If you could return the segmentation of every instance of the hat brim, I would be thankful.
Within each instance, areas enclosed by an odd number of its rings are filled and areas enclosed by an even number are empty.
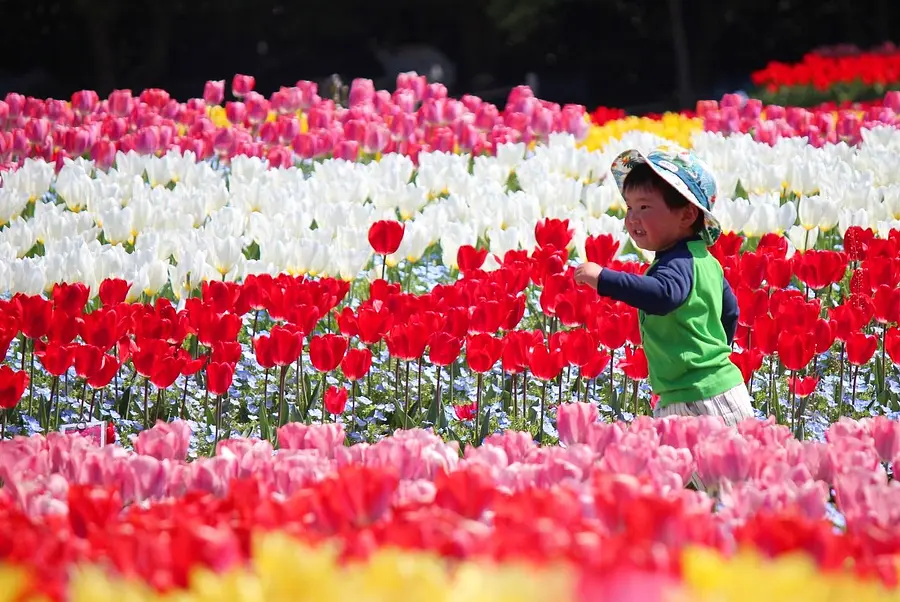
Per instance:
[[[611,165],[610,169],[621,196],[624,198],[624,183],[628,175],[636,165],[645,164],[649,166],[651,170],[670,185],[689,202],[700,210],[704,216],[704,226],[700,234],[704,241],[709,245],[713,245],[721,233],[721,225],[717,219],[696,197],[690,190],[683,180],[674,173],[648,159],[643,153],[636,149],[632,149],[619,154]]]

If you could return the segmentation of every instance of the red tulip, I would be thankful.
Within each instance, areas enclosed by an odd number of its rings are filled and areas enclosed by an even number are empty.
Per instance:
[[[348,346],[348,340],[342,336],[334,334],[317,335],[310,340],[309,349],[309,354],[311,362],[316,370],[320,372],[330,372],[340,365]]]
[[[777,344],[777,348],[779,357],[784,366],[789,370],[799,371],[806,367],[812,359],[815,353],[815,341],[810,332],[783,331],[778,335]]]
[[[365,347],[361,348],[349,349],[340,364],[342,372],[347,379],[351,381],[357,381],[365,377],[371,367],[372,355],[370,348]]]
[[[886,353],[894,364],[900,365],[900,327],[891,327],[886,331],[884,341],[884,348]]]
[[[458,338],[446,332],[437,332],[431,338],[429,344],[429,360],[433,363],[439,366],[446,367],[458,359],[462,346],[462,341]]]
[[[466,360],[469,368],[478,373],[484,373],[490,370],[500,357],[504,345],[503,340],[484,333],[470,335],[467,339],[466,346]]]
[[[812,394],[817,386],[819,381],[818,377],[814,376],[801,377],[789,376],[788,379],[788,388],[790,392],[798,397],[803,398]]]
[[[626,347],[623,359],[619,361],[618,365],[623,371],[627,377],[633,380],[646,380],[649,374],[648,363],[642,347],[638,347],[633,349],[630,347]]]
[[[130,284],[124,280],[120,279],[107,279],[101,282],[99,289],[99,297],[104,306],[113,306],[125,301],[128,292],[130,288]]]
[[[460,272],[465,273],[474,271],[480,269],[484,263],[488,253],[488,249],[477,249],[471,245],[463,245],[459,247],[457,254],[457,264]]]
[[[543,381],[550,381],[556,378],[561,373],[564,363],[564,359],[561,350],[557,349],[551,349],[542,343],[532,346],[528,353],[528,367],[532,375],[536,378]]]
[[[848,360],[852,365],[861,366],[869,362],[877,348],[877,341],[876,337],[859,332],[850,335],[846,343],[847,356]]]
[[[733,352],[730,356],[731,361],[740,369],[745,383],[749,383],[752,379],[753,373],[761,368],[763,360],[763,353],[757,349],[750,349],[742,352]]]
[[[404,234],[405,226],[400,222],[388,220],[383,220],[373,223],[368,232],[368,240],[376,254],[383,255],[388,255],[396,252],[400,245]]]
[[[610,261],[614,259],[620,247],[620,241],[616,240],[611,234],[603,234],[595,236],[589,236],[585,241],[585,249],[587,261],[595,263],[604,267],[608,266]]]
[[[330,386],[324,393],[324,406],[326,411],[331,414],[336,415],[342,414],[346,406],[348,398],[348,392],[346,388],[334,386]]]
[[[2,365],[0,368],[0,409],[11,409],[15,408],[22,396],[29,383],[29,379],[28,374],[24,371],[15,371],[7,365]]]
[[[207,389],[212,396],[225,395],[232,384],[234,373],[234,366],[227,363],[222,363],[210,362],[207,367]]]

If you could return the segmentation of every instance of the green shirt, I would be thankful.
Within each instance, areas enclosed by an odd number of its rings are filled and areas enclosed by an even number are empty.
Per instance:
[[[648,271],[642,276],[604,269],[601,273],[597,289],[600,294],[622,301],[639,309],[641,339],[649,369],[649,378],[653,392],[659,396],[659,406],[664,407],[673,403],[702,401],[723,393],[741,384],[743,380],[741,372],[730,360],[731,346],[737,323],[737,302],[717,259],[710,254],[705,242],[699,239],[687,239],[658,254]]]

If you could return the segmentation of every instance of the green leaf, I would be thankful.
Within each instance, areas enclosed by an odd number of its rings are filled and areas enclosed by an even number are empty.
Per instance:
[[[460,455],[462,456],[464,451],[467,444],[465,440],[461,437],[459,435],[454,429],[448,428],[448,432],[451,438],[458,443],[459,447]]]
[[[621,412],[620,401],[617,389],[612,388],[611,393],[610,405],[613,410],[614,417],[618,418],[621,416]]]
[[[265,400],[262,401],[259,411],[260,435],[263,440],[271,440],[271,429],[268,417],[268,410],[265,404]]]
[[[483,442],[490,433],[490,426],[491,410],[492,409],[488,408],[484,415],[481,425],[480,431],[477,442],[479,446]]]
[[[128,414],[129,406],[131,398],[131,388],[126,388],[115,404],[116,412],[124,419],[128,419]]]
[[[884,384],[885,384],[883,367],[879,357],[875,356],[874,367],[873,371],[875,380],[874,384],[876,391],[879,396],[885,389]]]

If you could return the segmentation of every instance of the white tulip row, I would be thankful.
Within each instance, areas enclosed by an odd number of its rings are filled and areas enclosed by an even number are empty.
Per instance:
[[[549,144],[527,152],[524,144],[502,146],[494,158],[436,153],[420,155],[418,168],[407,158],[394,154],[368,164],[331,160],[301,168],[267,169],[264,160],[236,157],[229,172],[173,151],[162,157],[118,154],[115,167],[104,173],[83,159],[68,162],[56,176],[52,164],[29,160],[17,171],[3,174],[0,205],[0,291],[37,294],[60,282],[82,282],[94,288],[106,277],[124,278],[133,283],[131,298],[157,294],[169,283],[179,299],[207,279],[239,280],[251,273],[330,275],[350,280],[360,277],[373,257],[366,235],[373,221],[402,217],[407,223],[401,247],[388,262],[418,261],[430,246],[440,243],[443,265],[454,267],[459,246],[484,242],[496,256],[514,248],[534,249],[534,225],[545,217],[569,219],[575,232],[573,250],[582,258],[587,236],[609,233],[625,242],[621,197],[607,174],[612,158],[627,148],[651,149],[663,140],[649,134],[631,133],[593,153],[577,146],[572,136],[554,135]],[[811,248],[820,232],[845,231],[851,224],[874,228],[881,236],[900,226],[900,132],[890,127],[864,132],[864,142],[856,149],[842,144],[815,149],[801,139],[782,139],[773,148],[746,137],[696,133],[693,147],[716,171],[721,195],[714,210],[726,230],[757,237],[767,232],[786,233],[796,249]],[[739,183],[750,198],[733,198]],[[486,267],[497,267],[492,257]]]

